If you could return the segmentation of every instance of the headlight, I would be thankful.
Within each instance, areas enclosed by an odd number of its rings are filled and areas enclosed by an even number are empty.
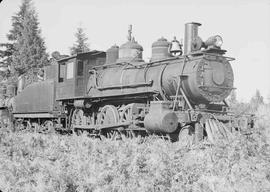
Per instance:
[[[215,42],[215,46],[220,47],[222,46],[223,42],[222,37],[218,35],[215,36],[216,41]]]
[[[205,43],[206,47],[213,46],[221,48],[220,47],[222,46],[223,42],[222,37],[218,35],[214,35],[216,36],[213,36],[207,39],[207,41]]]

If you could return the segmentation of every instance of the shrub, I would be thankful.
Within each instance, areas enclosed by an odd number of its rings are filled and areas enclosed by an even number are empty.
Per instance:
[[[44,191],[48,192],[61,191],[65,192],[116,191],[190,191],[202,192],[209,191],[225,192],[236,191],[242,192],[270,191],[270,164],[269,125],[269,107],[263,105],[258,111],[255,131],[251,136],[236,135],[231,142],[220,142],[213,146],[203,143],[189,147],[185,147],[179,142],[172,143],[163,139],[156,137],[141,138],[114,140],[103,138],[102,140],[90,138],[85,135],[78,136],[74,135],[70,136],[52,134],[48,135],[35,133],[12,132],[2,129],[0,131],[0,190],[5,192],[36,191],[40,192]],[[264,137],[267,132],[268,140]]]

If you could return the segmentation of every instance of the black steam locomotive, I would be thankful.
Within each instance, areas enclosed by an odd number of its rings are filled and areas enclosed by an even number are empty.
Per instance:
[[[182,44],[175,39],[169,42],[163,37],[152,44],[152,56],[150,62],[145,62],[142,58],[143,49],[131,35],[131,25],[129,30],[128,41],[119,47],[115,45],[105,52],[96,50],[75,55],[60,60],[45,68],[45,80],[31,84],[23,89],[23,77],[19,83],[18,92],[12,104],[13,121],[16,123],[16,127],[25,128],[38,128],[49,131],[53,129],[73,131],[73,132],[86,131],[94,135],[107,134],[118,132],[128,134],[143,134],[147,133],[166,134],[177,137],[184,134],[194,137],[198,141],[207,135],[212,141],[218,131],[225,136],[228,132],[227,124],[238,129],[251,124],[246,118],[236,119],[228,110],[228,106],[225,100],[233,89],[234,76],[230,61],[235,59],[224,56],[226,51],[221,49],[222,39],[218,34],[204,41],[198,36],[199,23],[186,23],[185,28],[184,49],[182,54]]]

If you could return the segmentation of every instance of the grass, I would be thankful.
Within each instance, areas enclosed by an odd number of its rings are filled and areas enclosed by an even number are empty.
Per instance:
[[[0,189],[4,192],[13,192],[20,191],[29,192],[34,191],[43,192],[66,191],[64,192],[81,191],[164,191],[227,192],[243,192],[270,191],[270,150],[269,127],[270,123],[269,106],[264,106],[258,109],[256,126],[254,134],[248,137],[238,134],[231,142],[221,142],[214,146],[202,144],[186,148],[178,142],[172,143],[156,137],[127,139],[112,141],[108,139],[99,140],[89,138],[85,135],[79,136],[49,135],[30,133],[15,133],[4,130],[0,130]]]

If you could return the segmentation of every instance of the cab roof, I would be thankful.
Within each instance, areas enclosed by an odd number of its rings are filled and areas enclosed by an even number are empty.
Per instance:
[[[105,54],[105,52],[103,51],[94,50],[90,51],[81,53],[78,53],[74,55],[67,57],[57,60],[57,62],[61,62],[69,60],[74,58],[86,56],[95,56],[103,54]]]

